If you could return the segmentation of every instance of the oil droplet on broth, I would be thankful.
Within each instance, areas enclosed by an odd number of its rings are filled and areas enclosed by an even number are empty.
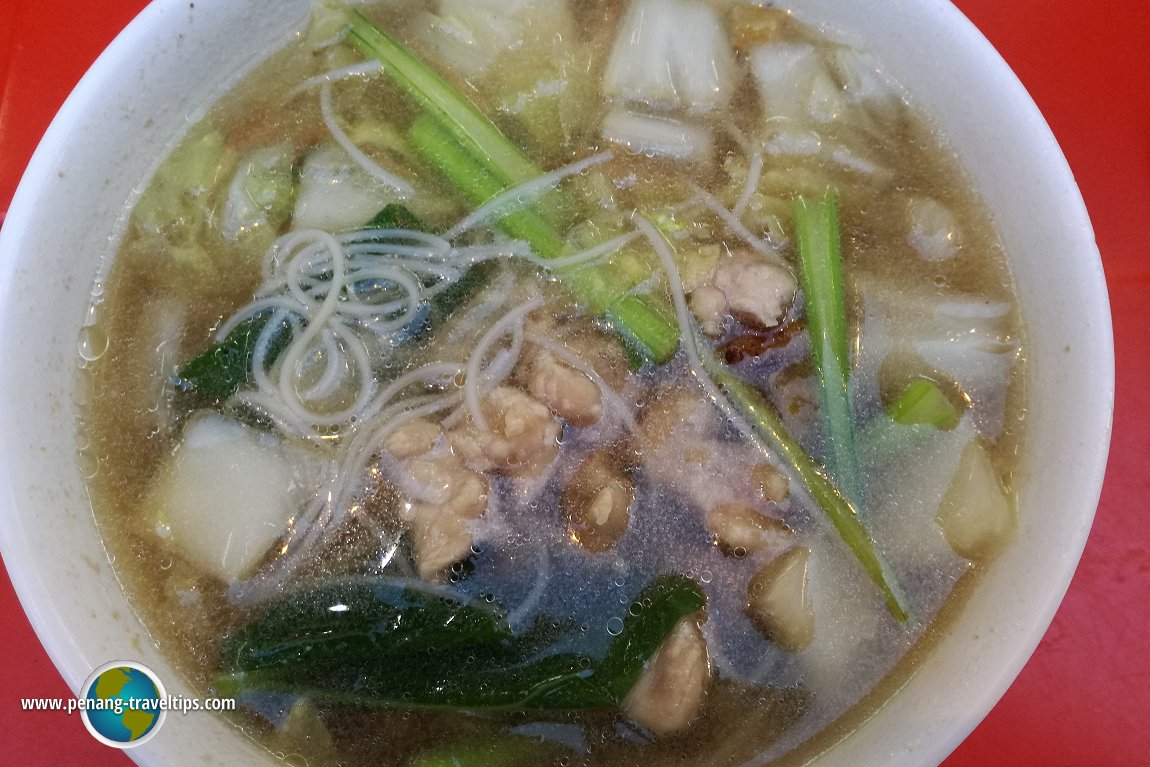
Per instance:
[[[617,636],[622,633],[624,627],[624,623],[622,619],[618,617],[611,617],[607,623],[607,631],[612,636]]]
[[[109,339],[106,333],[98,325],[88,325],[81,330],[78,348],[79,353],[82,359],[88,362],[94,362],[101,358],[108,348],[109,344]]]

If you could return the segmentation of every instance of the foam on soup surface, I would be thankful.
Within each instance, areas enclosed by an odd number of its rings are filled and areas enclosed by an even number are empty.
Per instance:
[[[94,394],[82,417],[96,516],[129,595],[159,645],[203,692],[238,697],[237,723],[277,754],[299,754],[310,764],[730,764],[794,757],[873,710],[936,633],[982,563],[1008,544],[1016,528],[1011,476],[1021,422],[1022,332],[1003,252],[942,135],[883,73],[880,57],[807,26],[781,8],[699,0],[317,3],[309,28],[209,111],[162,164],[137,206],[96,311],[108,348],[82,366]]]

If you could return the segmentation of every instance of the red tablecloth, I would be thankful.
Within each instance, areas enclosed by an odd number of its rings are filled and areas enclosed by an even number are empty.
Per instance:
[[[946,767],[1017,765],[1116,767],[1150,764],[1150,591],[1150,523],[1143,517],[1150,497],[1150,443],[1145,432],[1150,405],[1150,269],[1146,257],[1150,204],[1150,1],[1137,0],[957,0],[1010,63],[1046,115],[1073,168],[1094,222],[1111,292],[1117,349],[1117,406],[1111,459],[1096,524],[1081,566],[1055,622],[1022,675],[991,714],[946,763]],[[11,194],[37,141],[68,92],[101,50],[145,4],[145,0],[0,0],[0,211],[6,210]],[[0,763],[36,767],[83,764],[99,767],[131,764],[123,753],[100,745],[88,735],[77,717],[20,711],[20,697],[68,696],[68,691],[37,641],[8,583],[0,573],[0,631],[7,660],[0,681]]]

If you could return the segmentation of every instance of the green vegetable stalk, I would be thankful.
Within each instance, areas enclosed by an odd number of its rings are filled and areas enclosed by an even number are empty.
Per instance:
[[[909,618],[909,606],[893,572],[882,557],[851,500],[844,495],[823,469],[786,430],[773,406],[754,387],[720,366],[714,359],[705,362],[712,377],[755,428],[757,432],[784,461],[801,481],[811,497],[825,513],[838,533],[883,595],[889,612],[900,622]]]
[[[856,504],[861,502],[862,486],[855,443],[853,407],[851,397],[849,343],[840,246],[837,195],[829,190],[821,199],[797,196],[794,205],[800,272],[806,304],[806,314],[819,387],[820,412],[824,426],[827,462],[839,486]]]
[[[423,108],[425,114],[414,122],[409,132],[409,140],[418,154],[446,177],[471,203],[479,205],[513,186],[543,174],[486,116],[423,62],[356,11],[353,15],[348,41],[365,54],[381,60],[384,72]],[[677,350],[679,340],[668,310],[654,299],[627,296],[628,281],[607,270],[577,272],[565,278],[569,285],[598,314],[605,315],[617,328],[632,354],[642,361],[667,362]],[[546,205],[532,207],[504,215],[499,224],[510,236],[526,240],[539,255],[547,259],[563,255],[566,245],[564,236],[546,216]]]

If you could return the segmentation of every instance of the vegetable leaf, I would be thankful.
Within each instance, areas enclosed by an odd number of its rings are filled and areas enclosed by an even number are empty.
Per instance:
[[[186,364],[177,374],[175,381],[176,390],[208,402],[219,403],[228,399],[241,388],[252,383],[251,365],[259,337],[271,320],[273,312],[267,311],[256,315],[240,324],[222,341],[218,342]],[[266,355],[267,364],[272,364],[292,340],[292,330],[290,325],[285,320],[278,329],[274,330]]]
[[[940,387],[934,382],[926,378],[917,378],[908,385],[894,402],[890,403],[885,410],[887,416],[896,423],[903,425],[927,424],[941,430],[949,430],[956,426],[961,416],[961,412],[947,397]]]
[[[322,703],[360,707],[471,710],[562,710],[615,707],[631,689],[645,666],[679,619],[701,608],[706,600],[693,582],[677,574],[657,577],[636,599],[642,610],[624,622],[624,629],[598,658],[564,649],[578,644],[579,628],[538,621],[539,628],[515,635],[497,609],[392,581],[340,583],[288,596],[273,604],[256,621],[226,637],[220,647],[221,672],[215,684],[224,695],[250,691],[302,694]]]
[[[623,631],[610,646],[600,666],[598,674],[607,688],[620,700],[625,697],[640,677],[645,665],[681,619],[701,609],[705,604],[705,598],[692,581],[682,575],[668,574],[655,579],[634,601],[624,622]]]
[[[400,229],[427,232],[426,228],[421,221],[404,206],[396,203],[385,205],[362,229]]]

